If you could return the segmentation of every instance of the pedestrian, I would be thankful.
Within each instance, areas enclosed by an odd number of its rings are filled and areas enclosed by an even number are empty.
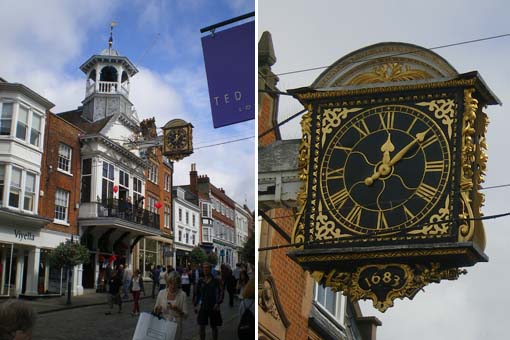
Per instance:
[[[250,279],[248,276],[247,272],[245,270],[241,270],[243,271],[240,271],[240,277],[238,283],[237,288],[239,292],[239,297],[242,298],[243,292],[246,285]]]
[[[224,293],[222,285],[220,280],[212,276],[211,271],[211,264],[205,262],[202,266],[204,276],[200,278],[197,286],[197,290],[194,302],[195,309],[198,305],[198,312],[197,321],[199,328],[200,339],[205,340],[205,328],[208,324],[211,326],[213,338],[214,340],[218,340],[218,327],[222,325],[220,306],[223,300]]]
[[[238,287],[238,283],[240,278],[241,267],[240,263],[236,263],[235,269],[233,271],[233,275],[235,280],[236,294],[239,294],[239,291],[237,287]]]
[[[133,274],[131,269],[129,268],[131,267],[126,267],[123,273],[123,299],[127,300],[129,297],[129,289]]]
[[[140,311],[139,303],[140,293],[143,292],[145,296],[145,293],[142,275],[141,277],[140,273],[140,270],[136,269],[134,274],[131,280],[129,289],[133,296],[133,302],[134,300],[132,316],[136,316],[139,315]]]
[[[166,288],[166,270],[165,266],[162,266],[159,278],[159,289],[160,291]]]
[[[235,280],[232,274],[232,270],[231,270],[229,265],[227,264],[222,264],[221,267],[221,277],[223,282],[223,286],[227,291],[229,295],[229,306],[233,308],[234,302]]]
[[[174,340],[182,340],[183,321],[188,315],[186,296],[181,287],[181,278],[178,272],[174,271],[167,275],[166,284],[167,288],[159,292],[155,303],[154,312],[158,315],[162,316],[167,320],[177,322],[177,330]]]
[[[188,298],[190,295],[190,284],[191,286],[190,277],[190,273],[189,268],[185,267],[182,269],[181,280],[182,288]]]
[[[154,300],[155,296],[155,293],[157,288],[159,288],[159,281],[160,277],[161,267],[162,266],[158,265],[156,267],[152,269],[151,273],[152,283],[153,283],[152,288],[152,297]]]
[[[112,271],[112,276],[109,282],[109,287],[108,302],[110,307],[110,311],[106,312],[105,315],[110,315],[114,304],[118,304],[118,313],[121,313],[122,307],[121,291],[122,289],[122,273],[118,270]]]
[[[239,308],[239,312],[240,320],[238,326],[238,336],[240,340],[249,339],[253,339],[255,336],[255,279],[249,279],[245,286],[241,295],[241,302]]]
[[[0,340],[32,340],[32,333],[36,320],[37,315],[30,305],[20,300],[12,299],[0,304]]]

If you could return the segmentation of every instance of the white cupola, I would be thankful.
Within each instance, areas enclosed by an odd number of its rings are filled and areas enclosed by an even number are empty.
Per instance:
[[[130,118],[138,119],[129,98],[130,84],[130,78],[139,72],[135,65],[125,56],[120,56],[118,52],[112,48],[113,42],[112,36],[110,34],[109,47],[105,49],[99,54],[91,56],[87,61],[80,66],[80,70],[87,75],[86,84],[85,98],[82,102],[83,106],[83,117],[89,121],[94,122],[119,112]]]

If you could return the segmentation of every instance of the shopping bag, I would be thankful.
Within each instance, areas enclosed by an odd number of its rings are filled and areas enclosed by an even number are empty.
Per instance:
[[[174,340],[177,328],[177,322],[169,321],[163,318],[159,318],[152,314],[144,312],[140,314],[135,331],[133,336],[133,340]]]

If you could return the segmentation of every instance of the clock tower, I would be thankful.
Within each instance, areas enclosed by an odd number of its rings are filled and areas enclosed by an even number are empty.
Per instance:
[[[303,135],[299,152],[302,186],[298,199],[300,206],[292,241],[299,247],[288,255],[307,270],[323,285],[342,291],[353,300],[371,299],[378,310],[383,311],[392,306],[395,298],[412,298],[425,285],[445,279],[455,280],[466,271],[462,268],[488,260],[485,250],[485,237],[482,221],[483,195],[480,191],[486,173],[487,151],[486,138],[488,119],[484,107],[500,103],[477,72],[460,74],[445,60],[434,52],[414,45],[402,43],[380,43],[356,51],[340,59],[322,73],[310,87],[290,91],[308,110],[302,120]]]
[[[130,89],[130,80],[138,71],[135,65],[126,57],[120,55],[112,46],[112,40],[110,37],[109,47],[103,50],[98,54],[92,56],[80,66],[80,70],[87,75],[85,98],[82,102],[83,106],[83,118],[91,122],[95,122],[119,112],[127,119],[138,122],[138,118],[129,97]]]

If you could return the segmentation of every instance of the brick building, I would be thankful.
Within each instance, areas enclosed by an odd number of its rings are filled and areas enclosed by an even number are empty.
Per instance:
[[[213,233],[206,236],[202,235],[202,238],[212,239],[212,249],[218,257],[218,264],[229,264],[232,268],[235,264],[234,256],[236,248],[235,217],[235,202],[228,196],[223,188],[218,188],[211,183],[208,175],[199,176],[193,163],[190,175],[190,191],[200,193],[203,198],[201,202],[202,220],[207,222],[212,221],[212,229],[210,224],[205,224],[202,222],[202,230]],[[209,203],[212,211],[211,215],[205,215],[210,217],[204,217],[204,209],[209,210]]]
[[[305,271],[287,256],[288,248],[263,251],[259,253],[258,273],[259,300],[258,313],[259,339],[293,339],[349,339],[371,340],[375,339],[375,331],[380,322],[374,317],[363,317],[357,303],[350,302],[343,296],[317,284],[310,273]],[[278,90],[276,86],[278,78],[270,69],[276,60],[270,33],[264,32],[259,42],[259,68],[258,72],[259,94],[259,132],[271,131],[259,139],[259,208],[265,216],[259,225],[260,229],[260,248],[289,244],[294,226],[296,211],[296,193],[300,185],[297,166],[299,140],[282,140],[279,130],[276,126],[278,114]]]
[[[75,189],[80,187],[81,166],[80,161],[80,136],[84,131],[58,116],[48,111],[46,115],[44,150],[41,166],[40,196],[39,207],[40,215],[52,220],[44,229],[73,235],[74,239],[79,240],[78,217],[78,211],[80,199],[79,191]],[[60,270],[53,269],[47,261],[45,252],[41,256],[41,270],[45,271],[44,279],[41,283],[43,291],[53,291],[57,288],[55,282],[50,282],[50,278],[58,280],[60,276]],[[75,295],[84,293],[81,281],[82,267],[76,266],[72,288]],[[64,281],[63,289],[68,288]]]

